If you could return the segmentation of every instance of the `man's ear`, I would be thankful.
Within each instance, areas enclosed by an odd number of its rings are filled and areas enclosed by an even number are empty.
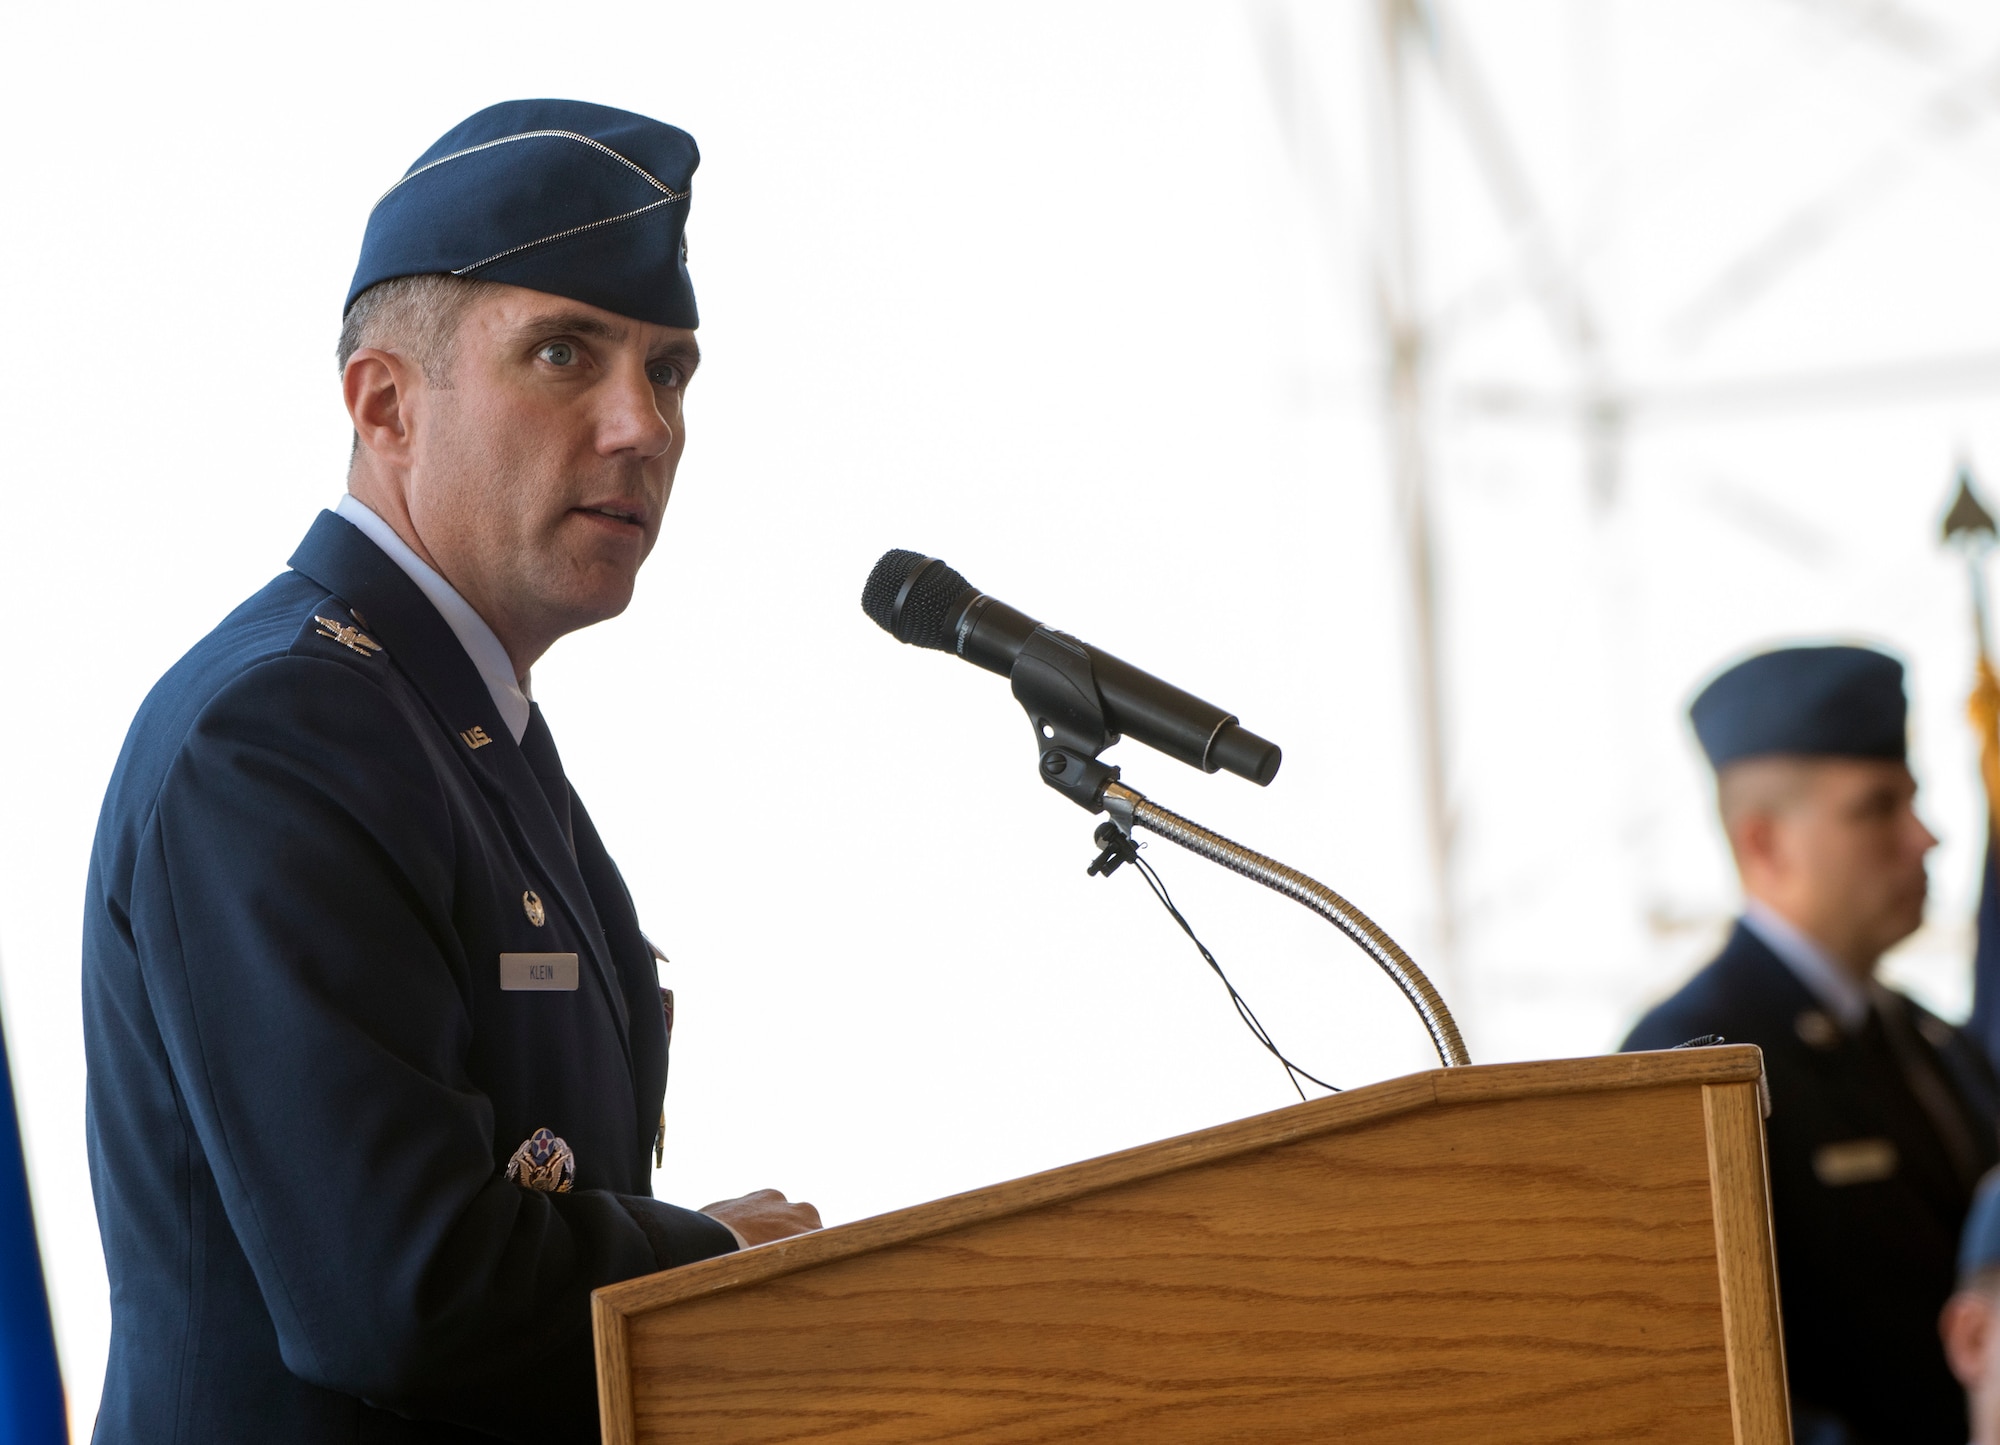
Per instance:
[[[1984,1291],[1963,1290],[1949,1297],[1940,1315],[1939,1330],[1948,1364],[1962,1385],[1969,1391],[1979,1384],[1985,1372],[1987,1354],[1995,1321],[1995,1303]]]
[[[1731,822],[1729,840],[1740,870],[1747,876],[1756,873],[1759,877],[1768,872],[1776,862],[1778,822],[1768,809],[1752,807]]]
[[[421,375],[408,359],[380,348],[364,347],[352,353],[343,375],[343,395],[360,446],[390,464],[408,465],[415,390],[421,383]]]

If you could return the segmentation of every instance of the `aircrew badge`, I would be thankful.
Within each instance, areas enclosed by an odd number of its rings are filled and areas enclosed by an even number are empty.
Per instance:
[[[316,634],[333,640],[365,657],[383,650],[382,645],[353,625],[340,623],[315,614],[314,620],[322,628]]]
[[[540,1128],[514,1152],[505,1170],[506,1179],[523,1187],[548,1192],[570,1192],[573,1182],[576,1161],[569,1145],[546,1128]]]

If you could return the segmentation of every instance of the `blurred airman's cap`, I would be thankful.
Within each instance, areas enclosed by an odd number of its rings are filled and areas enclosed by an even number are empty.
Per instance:
[[[1690,706],[1690,717],[1700,745],[1716,770],[1749,757],[1772,755],[1845,757],[1907,760],[1907,710],[1901,662],[1883,652],[1856,646],[1788,647],[1756,655],[1725,670],[1702,689]]]
[[[2000,1168],[1989,1172],[1980,1182],[1961,1234],[1958,1271],[1961,1288],[1969,1284],[1983,1273],[2000,1265]]]

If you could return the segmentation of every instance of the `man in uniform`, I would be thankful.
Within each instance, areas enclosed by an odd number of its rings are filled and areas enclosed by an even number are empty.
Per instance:
[[[1959,1252],[1958,1288],[1947,1303],[1938,1323],[1949,1365],[1964,1388],[1971,1425],[1970,1445],[2000,1445],[2000,1170],[1982,1181],[1965,1226]]]
[[[138,711],[106,795],[89,873],[84,962],[90,1161],[112,1293],[113,1337],[96,1438],[111,1442],[597,1440],[589,1297],[592,1288],[816,1227],[814,1211],[767,1190],[696,1213],[652,1198],[669,1037],[651,951],[624,885],[566,775],[528,683],[530,667],[559,636],[622,612],[660,526],[683,444],[682,393],[699,357],[682,234],[697,151],[686,133],[634,114],[573,102],[525,101],[485,109],[442,137],[374,207],[348,298],[339,360],[356,439],[347,497],[316,521],[284,571],[172,667]]]
[[[1920,926],[1926,894],[1925,857],[1936,841],[1914,812],[1916,785],[1906,763],[1906,706],[1901,663],[1869,648],[1817,647],[1770,651],[1726,670],[1702,691],[1690,708],[1695,732],[1717,775],[1719,808],[1745,893],[1744,911],[1721,955],[1634,1028],[1625,1049],[1664,1049],[1707,1035],[1762,1047],[1771,1101],[1768,1131],[1773,1214],[1788,1367],[1799,1437],[1865,1445],[1964,1445],[1966,1413],[1935,1333],[1939,1310],[1953,1289],[1956,1242],[1977,1180],[2000,1158],[1995,1081],[1977,1048],[1953,1028],[1873,978],[1880,955]]]

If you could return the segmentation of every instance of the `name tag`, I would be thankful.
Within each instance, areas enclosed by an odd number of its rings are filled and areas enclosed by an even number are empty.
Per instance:
[[[576,991],[579,985],[578,954],[570,953],[503,953],[499,955],[500,986],[503,991]]]
[[[1811,1160],[1814,1173],[1823,1186],[1836,1187],[1883,1180],[1894,1175],[1900,1162],[1894,1141],[1884,1138],[1864,1138],[1828,1144],[1816,1149]]]

